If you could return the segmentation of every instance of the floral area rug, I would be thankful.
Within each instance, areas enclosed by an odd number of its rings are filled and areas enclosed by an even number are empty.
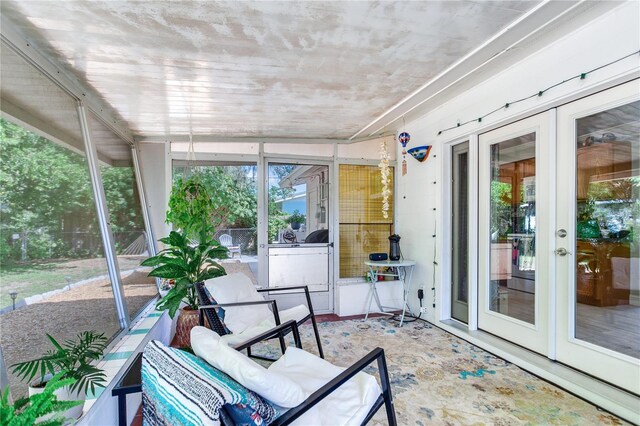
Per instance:
[[[620,425],[626,422],[572,395],[502,359],[423,321],[415,321],[398,328],[398,323],[385,317],[366,320],[351,320],[318,324],[326,359],[336,365],[347,367],[376,347],[381,347],[385,350],[398,424],[405,425]],[[306,325],[301,328],[304,350],[318,354],[311,327]],[[372,424],[387,425],[383,406],[374,418]],[[274,356],[279,352],[271,345],[267,351]],[[377,376],[376,368],[371,366],[366,371]]]

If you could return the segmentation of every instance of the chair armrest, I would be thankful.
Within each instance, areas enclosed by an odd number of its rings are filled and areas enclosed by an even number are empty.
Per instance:
[[[271,292],[288,290],[299,289],[306,289],[308,292],[308,286],[304,285],[306,286],[291,286],[283,287],[269,288],[265,288],[257,289],[258,292]]]
[[[291,290],[300,289],[304,289],[305,296],[307,303],[307,307],[309,310],[311,315],[314,316],[313,306],[311,300],[310,293],[307,285],[302,286],[296,286],[280,287],[274,288],[258,289],[257,292],[273,292]]]
[[[200,310],[216,308],[221,308],[239,306],[261,305],[262,304],[270,304],[274,307],[276,301],[268,300],[264,300],[262,301],[239,302],[233,303],[222,303],[214,304],[199,306],[198,309]]]
[[[240,351],[263,341],[276,337],[285,335],[290,331],[292,331],[296,347],[302,348],[302,346],[299,331],[297,324],[294,320],[290,320],[282,324],[281,324],[261,334],[256,336],[245,342],[239,345],[234,346],[234,349]]]
[[[378,347],[366,355],[344,371],[308,397],[303,403],[289,410],[271,424],[273,426],[277,426],[288,425],[314,406],[373,362],[377,360],[383,393],[388,393],[388,397],[391,397],[389,390],[388,374],[383,349]]]

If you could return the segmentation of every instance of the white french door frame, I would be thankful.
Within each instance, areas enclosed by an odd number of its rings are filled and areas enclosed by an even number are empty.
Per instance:
[[[556,260],[558,265],[554,279],[558,284],[558,302],[556,307],[557,329],[557,360],[636,394],[640,396],[640,363],[638,359],[577,338],[575,337],[576,321],[576,271],[574,254],[576,249],[576,205],[577,193],[575,176],[576,172],[576,119],[617,107],[640,99],[638,91],[639,81],[634,80],[558,108],[558,137],[563,143],[558,146],[558,196],[570,201],[565,209],[558,210],[558,226],[566,230],[566,237],[562,238],[555,236],[556,246],[566,248],[570,254]],[[592,102],[595,97],[599,100],[591,107],[580,107],[585,103]]]
[[[553,232],[551,228],[553,215],[549,203],[553,180],[549,173],[545,173],[545,160],[551,158],[550,117],[553,113],[548,111],[510,124],[483,134],[479,135],[478,152],[479,175],[478,208],[478,328],[491,333],[548,357],[550,346],[549,300],[550,266],[551,251],[549,235]],[[535,242],[536,252],[534,324],[530,323],[490,310],[490,279],[491,268],[490,243],[491,239],[490,230],[491,211],[490,206],[490,150],[492,145],[535,131],[535,144],[536,172],[535,176],[536,194],[536,219]]]
[[[468,284],[468,321],[466,326],[469,331],[477,330],[477,276],[478,255],[477,232],[472,232],[478,228],[478,134],[471,134],[467,137],[457,138],[444,143],[441,168],[443,174],[442,179],[449,188],[453,178],[453,172],[451,166],[454,157],[453,152],[454,147],[468,141],[468,174],[467,178],[468,198]],[[441,320],[452,320],[457,321],[452,315],[451,302],[454,296],[450,284],[452,280],[452,265],[451,256],[441,256],[440,274],[442,283],[448,283],[442,285],[436,308],[436,319]],[[452,225],[452,210],[453,194],[448,190],[443,190],[441,200],[443,208],[441,235],[443,236],[441,246],[444,253],[451,253],[454,244],[451,233]]]

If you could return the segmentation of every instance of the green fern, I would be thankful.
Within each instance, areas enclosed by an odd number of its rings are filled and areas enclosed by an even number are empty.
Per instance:
[[[86,391],[91,390],[94,394],[96,386],[103,387],[106,380],[105,373],[91,364],[91,362],[100,359],[108,342],[103,333],[97,334],[91,330],[78,334],[74,340],[67,340],[61,345],[50,334],[46,334],[55,349],[47,351],[42,357],[32,360],[14,364],[11,367],[14,373],[23,380],[29,382],[38,374],[42,383],[47,373],[55,374],[61,371],[63,379],[75,379],[70,389],[72,393],[80,389]]]
[[[8,402],[9,396],[9,386],[5,389],[0,402],[0,423],[4,426],[28,426],[36,424],[37,419],[43,415],[59,413],[58,415],[46,420],[37,423],[40,426],[62,426],[65,420],[60,413],[83,403],[83,401],[59,401],[54,393],[57,390],[66,386],[73,386],[76,381],[72,378],[63,378],[64,373],[57,373],[53,378],[48,381],[42,393],[35,394],[27,398],[22,398],[18,400],[12,405]]]

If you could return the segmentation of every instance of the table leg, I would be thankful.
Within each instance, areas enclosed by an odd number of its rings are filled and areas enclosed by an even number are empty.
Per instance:
[[[383,313],[385,312],[383,308],[378,294],[377,291],[376,284],[378,283],[374,283],[373,287],[373,296],[375,299],[379,309],[381,313]]]
[[[365,316],[365,320],[369,319],[368,318],[368,315],[370,311],[370,307],[373,300],[374,283],[371,283],[367,297],[367,303],[366,301],[367,311]]]
[[[402,267],[402,286],[404,295],[403,302],[403,309],[400,324],[402,328],[405,317],[406,309],[408,306],[408,302],[407,302],[410,289],[412,274],[413,270],[413,266],[409,266],[409,273],[407,279],[407,274],[406,267]],[[400,270],[398,267],[398,274]],[[409,311],[410,315],[411,313],[410,309]]]

